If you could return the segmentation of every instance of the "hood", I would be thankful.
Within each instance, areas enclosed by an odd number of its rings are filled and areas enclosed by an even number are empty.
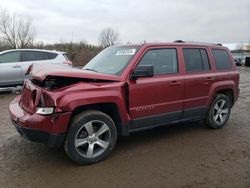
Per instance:
[[[46,64],[46,65],[37,64],[33,64],[28,70],[27,73],[30,73],[32,77],[33,78],[38,80],[41,81],[45,80],[48,77],[65,77],[72,78],[100,80],[107,81],[120,81],[121,79],[121,77],[119,76],[103,74],[90,71],[81,69],[65,67],[56,65],[50,65]]]

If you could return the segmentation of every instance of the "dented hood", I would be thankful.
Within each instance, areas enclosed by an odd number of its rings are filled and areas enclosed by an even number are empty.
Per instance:
[[[30,73],[32,77],[33,78],[34,78],[41,81],[45,80],[48,77],[60,77],[79,78],[88,79],[114,81],[120,81],[120,76],[111,75],[103,74],[91,71],[81,69],[65,67],[53,65],[48,65],[34,64],[28,69],[27,73]]]

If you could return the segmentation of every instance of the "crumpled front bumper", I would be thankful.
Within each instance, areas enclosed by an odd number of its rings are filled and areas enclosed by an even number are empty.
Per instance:
[[[19,96],[10,103],[9,108],[9,112],[11,120],[13,124],[22,137],[32,141],[44,143],[50,147],[59,147],[63,145],[65,138],[69,121],[70,120],[71,112],[63,112],[45,116],[37,114],[36,113],[32,114],[26,112],[19,106],[20,96]]]
[[[24,128],[17,124],[13,121],[12,122],[13,124],[20,135],[24,138],[31,141],[37,142],[41,142],[45,144],[49,147],[60,147],[63,145],[65,138],[66,135],[64,134],[51,134],[40,130],[36,130],[28,129]]]

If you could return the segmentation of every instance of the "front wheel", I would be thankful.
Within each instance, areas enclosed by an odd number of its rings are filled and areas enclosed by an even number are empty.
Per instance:
[[[229,118],[231,110],[231,101],[228,96],[227,96],[223,94],[217,94],[211,106],[209,111],[206,116],[205,121],[206,126],[207,126],[210,128],[216,129],[221,128],[225,125]]]
[[[87,111],[80,113],[74,117],[73,117],[68,133],[65,143],[64,148],[67,154],[71,159],[79,164],[88,164],[95,163],[104,159],[110,154],[114,147],[117,139],[117,134],[116,127],[113,121],[110,117],[103,113],[99,111],[91,110],[92,111]]]

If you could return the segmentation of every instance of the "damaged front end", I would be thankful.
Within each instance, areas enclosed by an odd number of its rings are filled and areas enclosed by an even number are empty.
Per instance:
[[[92,96],[95,91],[104,85],[119,81],[120,77],[106,75],[95,73],[89,71],[70,68],[63,68],[56,66],[43,66],[33,65],[28,72],[30,79],[25,80],[21,95],[16,97],[10,104],[9,107],[10,118],[18,131],[22,136],[31,140],[45,143],[50,146],[53,147],[61,146],[64,142],[71,116],[75,106],[79,105],[79,99],[85,100],[86,96]],[[85,104],[85,101],[80,104]]]
[[[18,96],[10,103],[9,108],[10,117],[13,124],[22,137],[32,141],[38,142],[42,142],[51,147],[60,147],[64,143],[65,135],[67,129],[67,125],[69,121],[71,116],[71,112],[60,112],[56,110],[56,101],[53,97],[48,91],[33,84],[30,80],[26,80],[23,87],[22,94]]]
[[[84,81],[82,80],[84,79],[76,78],[63,77],[57,76],[58,77],[48,76],[45,80],[41,81],[37,79],[31,79],[31,82],[36,85],[40,87],[50,91],[52,90],[56,90],[67,86],[72,85],[76,83]]]
[[[28,112],[32,113],[36,113],[42,115],[47,115],[52,114],[55,112],[56,108],[56,102],[53,98],[50,92],[53,91],[81,82],[81,79],[57,77],[49,77],[42,81],[34,79],[28,80],[25,82],[22,93],[20,103],[21,107]]]
[[[73,68],[67,68],[55,66],[42,66],[34,65],[30,66],[26,74],[30,74],[31,78],[25,81],[21,97],[20,104],[23,109],[29,113],[36,113],[42,115],[47,115],[52,114],[59,110],[61,113],[61,110],[56,108],[58,96],[63,96],[63,90],[73,86],[74,84],[83,83],[91,83],[91,85],[88,84],[88,87],[98,86],[105,82],[106,83],[117,81],[120,79],[118,76],[106,75],[84,70]]]
[[[34,86],[32,82],[30,80],[26,80],[24,84],[20,100],[20,104],[21,108],[27,112],[32,114],[35,113],[43,115],[53,114],[56,105],[54,101],[51,97],[46,91],[39,87]]]

